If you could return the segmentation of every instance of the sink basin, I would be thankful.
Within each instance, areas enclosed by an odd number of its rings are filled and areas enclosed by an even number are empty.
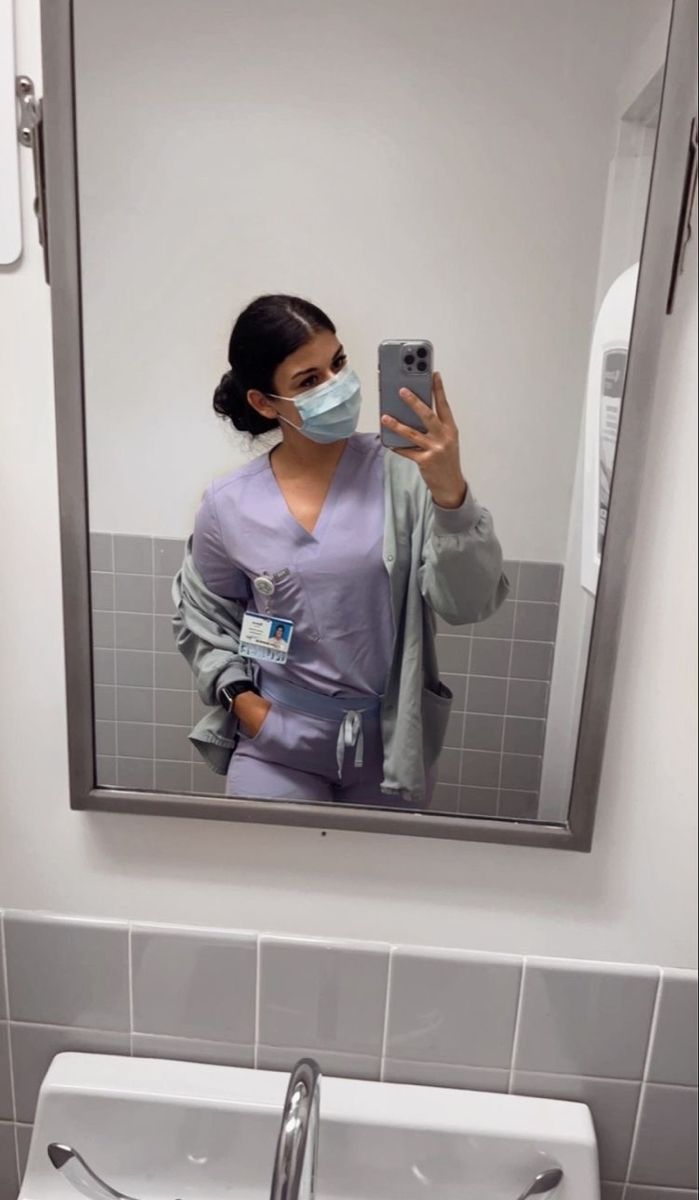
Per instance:
[[[287,1074],[170,1061],[69,1053],[56,1056],[42,1084],[28,1163],[19,1200],[77,1200],[77,1192],[49,1163],[45,1147],[53,1141],[72,1145],[107,1183],[140,1200],[268,1200],[281,1111],[288,1079]],[[514,1096],[323,1077],[317,1200],[516,1200],[537,1173],[549,1167],[561,1166],[566,1176],[552,1200],[600,1200],[595,1133],[588,1108],[582,1104]]]

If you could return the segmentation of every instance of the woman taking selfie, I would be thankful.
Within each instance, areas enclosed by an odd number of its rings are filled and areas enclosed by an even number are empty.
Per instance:
[[[281,428],[282,439],[273,449],[211,484],[203,499],[175,588],[177,646],[191,665],[202,700],[212,709],[190,736],[214,770],[226,774],[229,796],[355,804],[427,806],[451,705],[451,694],[439,681],[435,648],[435,613],[454,626],[482,621],[499,607],[509,590],[491,517],[474,499],[461,470],[457,429],[438,373],[434,375],[432,409],[404,388],[399,395],[422,422],[423,433],[384,415],[381,426],[409,443],[407,448],[387,449],[378,434],[356,434],[361,402],[360,386],[330,318],[314,305],[297,297],[274,295],[255,299],[236,320],[227,350],[230,368],[215,391],[214,410],[251,438]]]

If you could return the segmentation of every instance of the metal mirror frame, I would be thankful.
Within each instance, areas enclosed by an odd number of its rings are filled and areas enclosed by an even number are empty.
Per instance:
[[[688,217],[682,214],[690,130],[696,107],[695,50],[697,29],[696,0],[674,0],[664,74],[662,103],[654,158],[609,515],[590,643],[567,823],[561,825],[285,802],[186,795],[96,786],[92,673],[87,470],[81,305],[80,230],[75,113],[72,0],[41,0],[46,218],[53,332],[71,809],[104,812],[172,816],[515,844],[583,851],[590,850],[631,551],[648,442],[649,423],[664,324],[675,279],[678,229]]]

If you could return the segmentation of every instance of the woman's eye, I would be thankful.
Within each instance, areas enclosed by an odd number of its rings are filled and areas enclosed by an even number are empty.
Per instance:
[[[310,388],[315,386],[317,381],[317,376],[311,376],[301,382],[299,386],[301,390]]]

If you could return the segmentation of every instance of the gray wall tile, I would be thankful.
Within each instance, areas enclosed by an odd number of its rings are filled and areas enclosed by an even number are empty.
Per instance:
[[[614,1080],[519,1072],[514,1072],[513,1091],[518,1094],[582,1102],[589,1105],[592,1115],[598,1141],[601,1174],[605,1179],[624,1182],[633,1136],[640,1089],[640,1084]]]
[[[472,628],[472,637],[486,637],[510,640],[513,635],[516,604],[512,601],[506,601],[494,614],[485,620],[476,624]]]
[[[409,1062],[398,1059],[386,1059],[382,1077],[387,1082],[403,1083],[501,1093],[508,1092],[509,1071],[504,1070],[419,1062]]]
[[[119,686],[153,687],[154,675],[154,660],[152,652],[144,651],[117,649],[115,653],[116,665],[116,681]]]
[[[510,662],[511,642],[497,639],[478,638],[473,640],[471,656],[470,671],[473,675],[478,675],[496,677],[507,677],[510,672]]]
[[[183,657],[176,653],[165,653],[155,652],[155,686],[162,689],[183,690],[191,691],[193,677],[189,665]]]
[[[155,538],[153,546],[153,568],[156,575],[163,576],[171,580],[178,571],[182,565],[185,544],[183,540],[174,539]]]
[[[20,1176],[23,1178],[26,1167],[29,1154],[32,1132],[32,1126],[19,1124],[15,1126],[19,1159]]]
[[[499,796],[498,816],[515,820],[534,820],[538,817],[539,799],[539,792],[531,792],[500,789]]]
[[[547,716],[549,684],[543,681],[513,679],[509,681],[507,701],[507,711],[509,715],[515,716],[541,718]]]
[[[154,726],[146,723],[120,722],[117,727],[118,751],[120,757],[139,758],[152,758],[154,753]]]
[[[371,1080],[378,1080],[380,1076],[380,1055],[373,1056],[333,1051],[315,1047],[284,1047],[259,1045],[257,1055],[257,1065],[259,1069],[265,1070],[290,1071],[301,1057],[311,1056],[317,1061],[323,1074],[333,1077],[341,1077]]]
[[[97,786],[106,787],[116,786],[117,781],[116,758],[111,756],[100,756],[98,755],[96,759],[96,780]]]
[[[153,624],[154,619],[151,614],[139,613],[125,613],[117,612],[115,616],[116,644],[120,649],[135,650],[152,650],[154,645]]]
[[[120,788],[135,790],[152,790],[154,786],[154,759],[131,759],[124,757],[117,757],[117,783]]]
[[[444,748],[441,753],[437,764],[438,780],[441,783],[445,783],[458,785],[460,778],[461,758],[462,752],[458,749],[454,749]]]
[[[452,711],[459,711],[463,712],[465,707],[466,679],[465,675],[457,675],[449,673],[442,674],[443,681],[453,694],[453,698]]]
[[[563,573],[560,564],[550,563],[522,562],[520,566],[517,601],[544,601],[559,604]]]
[[[538,790],[541,772],[542,760],[537,757],[504,753],[502,759],[502,768],[500,780],[501,786],[506,789],[518,791],[531,791]]]
[[[154,620],[154,648],[161,651],[168,652],[176,652],[176,648],[175,635],[172,624],[172,618],[169,616],[155,615]]]
[[[697,972],[666,970],[662,978],[657,1021],[649,1067],[648,1077],[651,1082],[697,1086]]]
[[[508,1068],[510,1062],[522,966],[520,959],[502,956],[445,951],[427,954],[423,951],[400,948],[393,952],[387,1028],[386,1056],[393,1059],[478,1067]]]
[[[174,612],[174,605],[172,599],[172,581],[167,578],[161,578],[157,577],[154,579],[153,590],[154,610],[156,614],[171,616]]]
[[[251,1068],[254,1066],[254,1049],[252,1045],[236,1045],[231,1043],[179,1038],[135,1033],[132,1040],[132,1051],[135,1057],[162,1058],[197,1063],[203,1063]]]
[[[0,1120],[13,1120],[12,1090],[10,1068],[9,1041],[9,1032],[6,1022],[1,1022],[0,1027]]]
[[[628,1185],[625,1191],[623,1200],[697,1200],[698,1195],[697,1190],[673,1189]],[[601,1200],[605,1200],[604,1191]]]
[[[526,966],[516,1061],[516,1069],[637,1080],[642,1077],[659,973],[653,969],[549,960],[529,959]]]
[[[553,658],[553,647],[547,643],[514,641],[512,651],[511,678],[517,678],[549,681],[551,677]]]
[[[108,649],[102,649],[98,648],[93,650],[93,672],[95,684],[108,685],[113,685],[115,682],[115,651]]]
[[[185,691],[168,691],[159,688],[155,693],[155,721],[160,725],[179,725],[187,727],[189,732],[192,722],[192,701],[191,694]]]
[[[497,787],[500,773],[500,755],[492,752],[465,750],[462,754],[462,765],[461,782],[466,785],[480,787]]]
[[[113,572],[114,567],[112,533],[91,532],[89,540],[90,569],[95,572]]]
[[[470,639],[465,635],[453,636],[438,635],[436,640],[437,646],[437,654],[440,670],[450,673],[458,674],[467,672],[470,648]]]
[[[13,1125],[0,1123],[0,1200],[16,1200],[19,1187],[16,1164],[15,1143]]]
[[[94,688],[95,716],[97,720],[114,720],[116,713],[116,694],[114,684],[103,685],[97,684]]]
[[[639,1184],[651,1184],[681,1188],[697,1188],[697,1089],[648,1084],[644,1088],[641,1104],[638,1133],[630,1170],[630,1181]]]
[[[463,713],[452,712],[449,719],[445,736],[444,746],[447,748],[461,748],[463,744],[464,716]]]
[[[152,688],[142,688],[126,686],[117,686],[116,691],[116,711],[118,721],[145,722],[154,722],[154,694]]]
[[[257,945],[254,935],[229,934],[213,930],[171,931],[160,928],[138,927],[132,931],[132,973],[134,1030],[140,1032],[252,1045],[255,1037],[255,997],[257,962]]]
[[[458,813],[461,791],[460,787],[456,785],[437,783],[434,788],[430,807],[432,811],[444,812],[452,814]]]
[[[95,721],[95,745],[97,755],[101,757],[106,756],[114,756],[116,753],[116,726],[115,722]]]
[[[120,612],[129,612],[152,613],[154,605],[153,594],[153,577],[148,575],[126,574],[117,574],[114,578],[115,609]]]
[[[123,574],[138,574],[151,577],[153,573],[153,554],[152,541],[150,537],[135,535],[122,535],[116,534],[114,538],[114,556],[115,572]]]
[[[557,605],[542,603],[529,603],[518,600],[515,621],[514,636],[517,640],[543,642],[555,642],[558,617],[558,609]]]
[[[112,612],[94,611],[91,618],[92,624],[92,641],[94,647],[101,648],[113,649],[115,644],[115,618]]]
[[[192,754],[192,746],[188,739],[189,730],[181,726],[171,726],[161,725],[156,727],[155,734],[155,753],[158,760],[181,761],[190,762]]]
[[[226,780],[225,776],[218,775],[202,762],[194,762],[192,769],[192,774],[194,790],[197,794],[208,794],[219,795],[225,793]]]
[[[505,713],[508,682],[505,678],[483,677],[472,674],[469,679],[467,701],[467,711],[476,713],[501,715]]]
[[[498,812],[498,788],[482,788],[463,784],[460,790],[460,799],[459,810],[462,815],[483,816],[496,816]]]
[[[112,574],[91,571],[91,606],[93,610],[112,612],[114,608],[114,578]]]
[[[260,945],[259,1041],[266,1046],[303,1047],[376,1057],[381,1055],[387,985],[389,956],[387,947],[328,943],[290,939],[261,938]]]
[[[624,1200],[624,1185],[620,1183],[616,1183],[602,1182],[601,1187],[601,1200]]]
[[[191,764],[184,762],[163,762],[156,760],[155,765],[155,790],[177,793],[182,792],[190,792],[192,788],[192,777]]]
[[[18,1121],[29,1123],[33,1122],[40,1085],[52,1060],[59,1052],[81,1052],[105,1054],[130,1055],[130,1038],[128,1033],[40,1025],[12,1024],[11,1033]]]
[[[473,714],[468,714],[466,718],[463,741],[464,749],[495,751],[500,752],[502,744],[504,721],[502,717],[493,715]]]
[[[113,923],[103,923],[8,913],[5,918],[5,927],[11,1016],[13,1020],[99,1029],[129,1030],[128,957],[128,933],[126,927]]]
[[[532,718],[508,716],[505,723],[505,728],[503,748],[508,753],[531,755],[541,755],[543,751],[545,730],[545,721]]]

